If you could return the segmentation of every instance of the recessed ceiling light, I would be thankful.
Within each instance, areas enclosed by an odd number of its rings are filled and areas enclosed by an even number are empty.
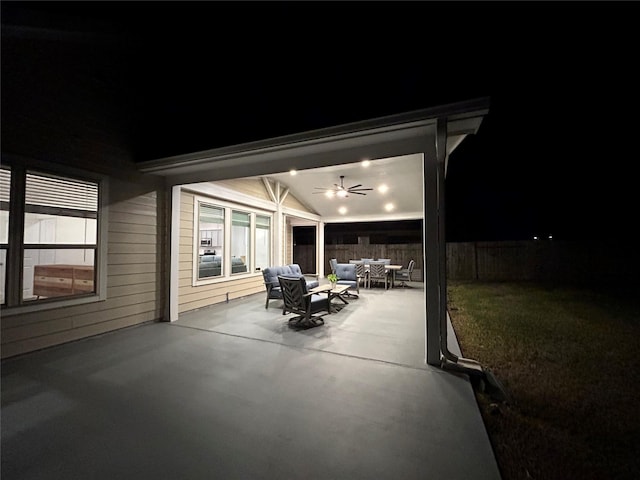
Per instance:
[[[388,190],[388,186],[385,184],[383,184],[378,187],[378,191],[381,193],[386,193]]]
[[[340,214],[344,214],[343,215],[347,213],[347,208],[343,206],[341,206],[338,210]]]
[[[386,211],[392,211],[394,209],[394,205],[391,203],[387,203],[384,207]]]
[[[298,172],[294,169],[291,169],[289,173],[290,173],[291,176],[295,176],[297,173]]]
[[[363,160],[362,163],[361,163],[364,168],[365,166],[365,168],[370,166],[370,161],[368,160]]]

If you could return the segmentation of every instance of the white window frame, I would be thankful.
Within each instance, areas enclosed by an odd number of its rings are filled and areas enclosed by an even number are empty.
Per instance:
[[[19,256],[11,255],[12,259],[7,258],[5,285],[6,285],[5,304],[0,307],[2,316],[6,316],[50,310],[79,305],[105,301],[107,297],[108,208],[108,180],[106,176],[70,167],[51,168],[50,164],[15,157],[6,162],[3,156],[3,162],[11,168],[11,188],[9,218],[8,252],[16,250],[20,252]],[[34,172],[73,179],[95,182],[98,186],[98,200],[96,248],[95,253],[95,293],[80,296],[53,298],[41,301],[25,301],[21,299],[24,251],[23,235],[24,231],[26,172]]]
[[[192,278],[192,286],[200,286],[226,282],[243,278],[261,276],[262,270],[256,271],[256,244],[255,240],[256,220],[256,215],[269,217],[270,221],[269,233],[270,237],[270,244],[269,259],[273,259],[274,230],[273,232],[274,212],[249,205],[221,200],[217,198],[194,194],[193,201],[193,240],[192,261],[193,265]],[[198,279],[198,263],[200,242],[199,233],[199,203],[201,203],[224,209],[224,227],[223,260],[224,267],[220,276],[202,279]],[[232,273],[231,256],[231,238],[232,214],[233,210],[250,214],[250,231],[251,253],[250,263],[247,267],[247,272]]]

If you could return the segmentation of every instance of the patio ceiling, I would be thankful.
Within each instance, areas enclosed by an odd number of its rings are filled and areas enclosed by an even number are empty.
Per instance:
[[[367,168],[360,162],[297,171],[294,177],[289,172],[265,176],[270,180],[277,181],[290,190],[291,194],[312,211],[321,216],[325,223],[418,219],[423,218],[423,189],[422,154],[409,155],[372,160]],[[344,186],[348,187],[359,184],[364,188],[373,188],[373,191],[365,191],[366,195],[349,194],[347,198],[328,198],[319,187],[328,188],[340,183],[340,175],[344,175]],[[386,193],[378,190],[383,185],[387,187]],[[391,210],[384,209],[387,204],[393,205]],[[340,213],[339,207],[346,207],[344,213]]]

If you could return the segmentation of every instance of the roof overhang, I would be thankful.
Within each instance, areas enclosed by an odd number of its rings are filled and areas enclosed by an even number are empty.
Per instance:
[[[422,152],[427,138],[435,138],[436,121],[445,119],[447,128],[446,159],[468,134],[475,134],[489,109],[489,98],[483,98],[425,109],[291,135],[148,161],[139,163],[139,168],[142,172],[165,176],[169,185],[175,185],[279,173],[295,169],[300,170],[358,162],[364,159],[376,159]]]

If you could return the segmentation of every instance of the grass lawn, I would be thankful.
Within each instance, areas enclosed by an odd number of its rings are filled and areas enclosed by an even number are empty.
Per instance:
[[[464,357],[476,360],[495,375],[512,397],[511,403],[496,402],[479,391],[476,395],[504,480],[527,479],[640,479],[640,289],[637,285],[567,286],[522,282],[450,282],[448,286],[449,313]]]

